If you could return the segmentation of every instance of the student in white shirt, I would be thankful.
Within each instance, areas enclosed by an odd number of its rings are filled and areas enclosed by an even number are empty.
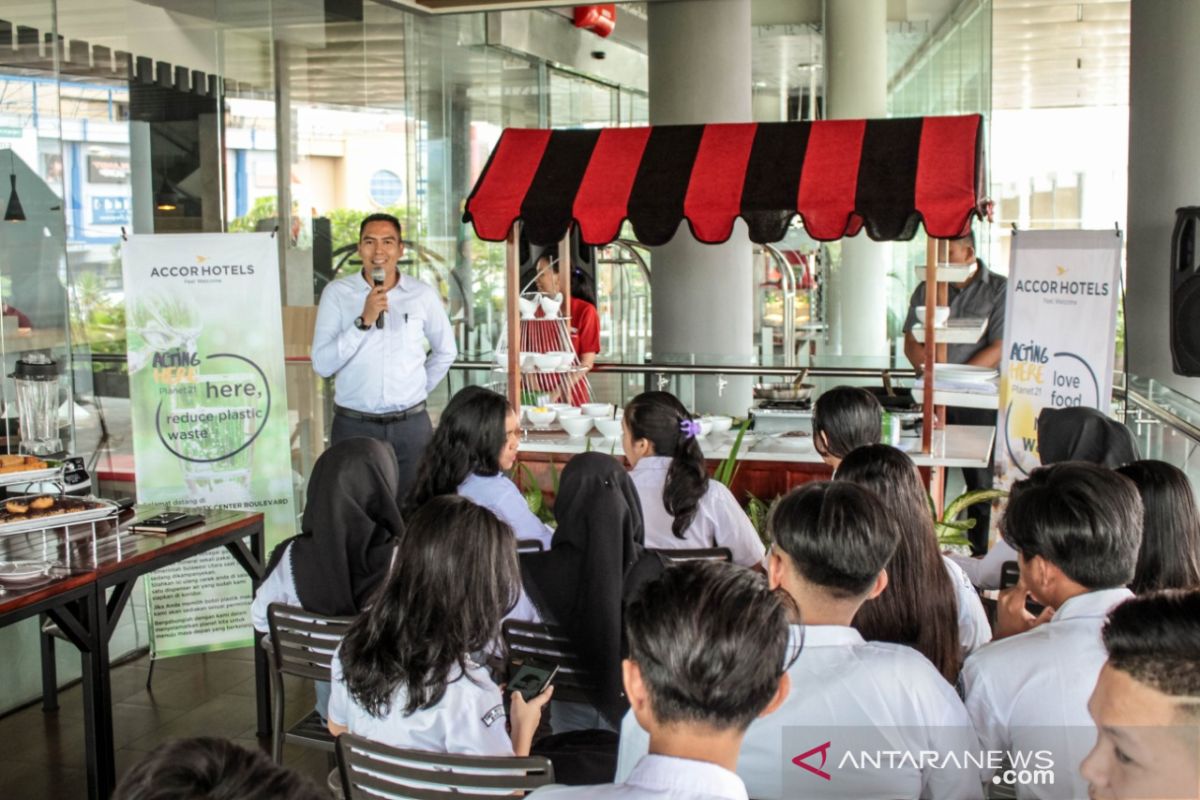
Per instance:
[[[993,636],[979,596],[955,565],[940,555],[925,488],[911,459],[899,449],[878,443],[855,449],[839,464],[837,479],[855,483],[878,493],[900,534],[899,545],[887,568],[890,583],[886,592],[863,605],[852,624],[869,641],[889,641],[914,647],[934,664],[951,685],[955,684],[964,657]]]
[[[1133,595],[1125,586],[1132,580],[1141,538],[1142,506],[1133,482],[1111,470],[1084,462],[1069,462],[1036,469],[1028,479],[1014,483],[1002,525],[1003,536],[1018,553],[1021,576],[1018,590],[1001,599],[997,629],[1024,631],[985,646],[968,658],[961,675],[967,706],[984,748],[1028,752],[1051,749],[1056,769],[1054,785],[1017,785],[1017,797],[1070,798],[1086,796],[1086,790],[1077,768],[1096,737],[1087,709],[1087,700],[1105,659],[1100,630],[1110,609]],[[1027,595],[1048,609],[1036,620],[1024,607]]]
[[[348,731],[389,745],[447,753],[498,756],[527,755],[544,705],[552,694],[552,687],[527,703],[515,692],[507,720],[503,696],[484,668],[472,662],[469,654],[481,652],[497,638],[501,618],[516,604],[520,590],[520,573],[511,529],[488,510],[457,496],[440,496],[423,505],[410,519],[406,533],[400,541],[393,570],[371,607],[354,622],[344,638],[332,663],[333,689],[329,704],[329,729],[333,736]],[[511,736],[506,730],[506,721],[511,721]]]
[[[639,394],[626,406],[623,417],[623,450],[632,468],[631,475],[641,497],[646,529],[646,546],[652,549],[729,548],[734,563],[746,566],[761,565],[765,549],[748,517],[726,486],[709,478],[704,456],[697,441],[699,424],[673,394],[658,391]]]
[[[553,531],[533,514],[516,484],[504,473],[512,470],[516,462],[520,439],[519,419],[504,396],[482,387],[469,386],[456,393],[443,411],[432,439],[422,458],[415,483],[405,503],[406,513],[410,513],[433,497],[457,493],[489,509],[510,526],[518,540],[531,539],[540,541],[545,549],[550,547]]]
[[[814,447],[825,463],[836,471],[841,461],[853,450],[865,445],[878,443],[881,439],[883,409],[877,398],[865,389],[851,386],[837,386],[820,394],[813,406],[812,417],[812,427]]]
[[[395,453],[387,444],[374,439],[351,438],[333,445],[318,457],[309,480],[300,534],[279,544],[275,550],[251,606],[251,621],[256,630],[269,634],[268,607],[273,603],[297,606],[314,613],[334,617],[354,616],[362,611],[387,574],[397,538],[405,531],[398,500],[399,474]],[[325,719],[329,693],[329,681],[316,681],[317,710]]]
[[[974,752],[979,747],[966,712],[955,691],[923,656],[905,645],[866,641],[850,625],[862,604],[887,589],[886,565],[898,542],[877,495],[850,482],[807,483],[778,501],[767,522],[774,541],[768,564],[768,585],[791,596],[799,610],[791,629],[792,642],[803,650],[788,670],[793,691],[777,712],[750,724],[736,769],[752,797],[762,800],[802,798],[933,798],[954,800],[983,797],[978,769],[939,768],[929,762],[914,762],[921,752],[954,753]],[[639,721],[627,716],[621,732],[617,779],[621,780],[646,750],[646,735]],[[910,753],[910,760],[870,767],[859,753],[882,751]]]
[[[415,277],[401,274],[396,266],[404,251],[399,220],[383,213],[366,216],[360,224],[358,252],[364,266],[360,272],[333,281],[322,291],[313,335],[312,368],[323,377],[335,377],[335,400],[331,442],[359,436],[379,439],[393,445],[400,468],[402,490],[406,492],[415,475],[417,461],[432,432],[426,408],[427,397],[447,373],[457,354],[453,330],[438,292]]]
[[[1111,611],[1102,633],[1108,657],[1089,701],[1089,710],[1099,732],[1095,745],[1081,766],[1082,777],[1088,782],[1089,797],[1104,800],[1123,798],[1200,798],[1200,590],[1158,592],[1128,600]]]
[[[619,798],[667,800],[747,800],[746,786],[734,771],[742,738],[754,719],[772,713],[789,694],[789,682],[786,671],[789,648],[787,598],[769,590],[758,575],[724,562],[690,562],[669,567],[659,578],[644,585],[625,611],[630,657],[623,662],[623,680],[633,716],[649,733],[648,748],[619,784],[538,789],[534,798]]]

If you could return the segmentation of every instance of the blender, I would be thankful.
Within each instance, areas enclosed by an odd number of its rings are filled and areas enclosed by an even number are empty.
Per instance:
[[[31,353],[18,360],[12,376],[15,382],[20,434],[20,452],[40,456],[53,455],[61,452],[62,444],[58,434],[59,376],[57,363],[46,355],[39,353]]]

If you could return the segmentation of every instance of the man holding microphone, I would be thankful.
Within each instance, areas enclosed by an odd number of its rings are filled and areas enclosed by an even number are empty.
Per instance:
[[[452,327],[437,291],[420,280],[398,272],[397,263],[403,254],[400,222],[389,214],[371,214],[361,222],[358,250],[363,266],[361,273],[341,278],[328,285],[320,298],[312,348],[312,368],[323,377],[335,377],[335,412],[330,443],[357,436],[379,439],[392,444],[400,466],[400,495],[407,493],[422,453],[433,432],[426,408],[426,397],[445,376],[457,354]]]

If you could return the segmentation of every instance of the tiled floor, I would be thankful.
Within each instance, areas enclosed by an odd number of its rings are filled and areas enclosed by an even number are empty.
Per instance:
[[[148,692],[145,685],[150,662],[146,656],[114,668],[112,674],[117,780],[150,750],[169,739],[204,735],[226,737],[248,748],[259,747],[269,753],[270,739],[256,739],[252,650],[244,649],[161,660],[155,667],[152,688]],[[86,779],[80,686],[76,685],[60,693],[58,712],[44,713],[39,704],[0,718],[0,795],[6,798],[86,798]],[[290,745],[284,751],[284,763],[324,785],[329,771],[325,753]],[[285,724],[292,724],[312,709],[313,691],[308,681],[285,680],[286,709]]]

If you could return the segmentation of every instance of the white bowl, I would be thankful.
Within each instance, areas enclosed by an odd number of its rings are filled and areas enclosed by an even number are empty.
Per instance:
[[[579,418],[583,416],[582,410],[572,406],[561,406],[555,405],[550,407],[557,411],[558,418],[560,421],[566,418]]]
[[[950,316],[950,306],[935,306],[935,327],[941,327],[945,326]],[[925,321],[926,307],[922,305],[915,308],[917,323],[924,326]]]
[[[605,438],[610,440],[620,438],[622,434],[622,420],[609,418],[598,417],[594,419],[594,423],[597,429]]]
[[[556,410],[571,409],[575,407],[568,403],[549,403],[545,406]]]
[[[571,438],[578,438],[583,436],[589,432],[593,425],[594,419],[590,417],[580,416],[571,416],[563,417],[560,412],[559,421],[563,428]]]
[[[534,295],[528,298],[523,296],[518,298],[518,303],[521,317],[524,319],[533,319],[539,304],[539,295]]]
[[[702,424],[704,420],[710,421],[712,428],[712,433],[720,435],[726,433],[731,429],[733,420],[730,416],[716,415],[711,416],[702,417]]]
[[[582,412],[585,416],[596,417],[613,417],[614,406],[609,403],[586,403],[581,406]]]
[[[557,369],[561,361],[560,356],[556,353],[537,353],[533,355],[534,363],[538,370],[545,371],[552,371]]]
[[[555,351],[560,357],[560,367],[569,367],[574,365],[576,361],[576,355],[574,351]]]
[[[712,432],[714,426],[711,419],[707,419],[702,417],[698,421],[700,425],[700,430],[699,437],[705,437]]]
[[[557,413],[552,409],[544,407],[531,407],[526,410],[526,415],[529,421],[532,425],[540,427],[550,425],[556,419]]]
[[[556,317],[562,304],[562,295],[558,294],[553,297],[543,295],[540,300],[540,306],[545,317]]]

